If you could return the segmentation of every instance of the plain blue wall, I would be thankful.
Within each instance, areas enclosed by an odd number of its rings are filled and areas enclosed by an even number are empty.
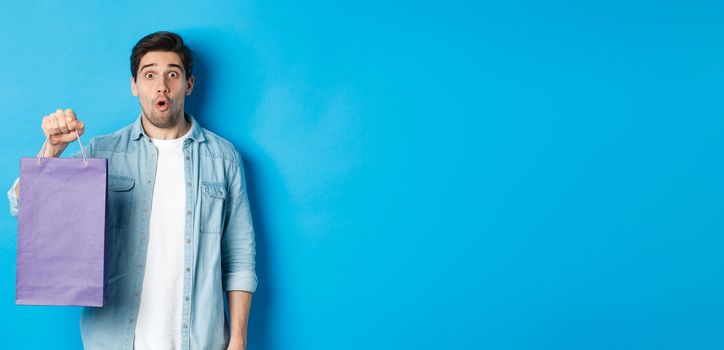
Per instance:
[[[416,2],[230,1],[130,1],[65,4],[48,1],[6,1],[0,12],[0,87],[1,185],[8,187],[17,174],[20,156],[33,156],[41,145],[40,118],[58,108],[73,107],[88,126],[85,140],[131,123],[140,111],[129,87],[128,56],[135,41],[156,29],[181,32],[198,55],[197,85],[188,107],[206,127],[231,140],[244,154],[257,233],[259,289],[254,299],[249,337],[251,350],[400,349],[724,349],[724,201],[724,122],[721,105],[724,82],[724,6],[721,2],[619,1],[594,3],[567,1]],[[7,214],[0,221],[0,347],[6,349],[79,349],[78,308],[22,307],[14,305],[16,221]]]

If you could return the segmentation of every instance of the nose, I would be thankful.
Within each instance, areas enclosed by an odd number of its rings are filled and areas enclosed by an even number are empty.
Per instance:
[[[159,79],[159,82],[157,86],[157,92],[160,93],[166,94],[169,92],[168,85],[165,80],[166,79]]]

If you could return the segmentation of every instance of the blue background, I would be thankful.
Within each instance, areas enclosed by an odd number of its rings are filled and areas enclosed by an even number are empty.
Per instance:
[[[18,157],[35,155],[43,140],[39,125],[42,116],[59,108],[74,108],[87,125],[85,141],[133,122],[140,109],[129,88],[129,56],[135,41],[155,30],[179,31],[198,56],[197,85],[187,108],[203,125],[232,141],[244,154],[257,233],[259,289],[254,298],[249,337],[251,349],[724,349],[723,161],[724,129],[722,113],[724,6],[721,2],[643,1],[576,2],[572,1],[405,2],[263,1],[226,1],[129,1],[64,4],[48,1],[4,2],[0,15],[1,164],[0,183],[8,188],[18,172]],[[6,214],[0,223],[0,335],[5,349],[79,349],[78,307],[22,307],[14,305],[16,221]]]

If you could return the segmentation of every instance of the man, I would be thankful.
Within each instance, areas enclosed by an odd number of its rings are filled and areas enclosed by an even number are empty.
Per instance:
[[[184,112],[185,97],[191,94],[194,84],[192,53],[177,33],[157,32],[142,38],[133,48],[131,58],[131,91],[138,98],[142,113],[135,122],[111,134],[93,138],[88,148],[89,157],[108,158],[108,196],[106,238],[106,299],[103,308],[84,307],[80,322],[82,339],[85,349],[245,349],[248,318],[252,295],[256,287],[254,234],[241,158],[231,143],[201,127],[192,116]],[[42,130],[46,137],[45,157],[58,157],[86,128],[71,109],[59,110],[42,118]],[[8,193],[12,215],[17,216],[18,202],[22,203],[20,185],[17,179]],[[227,292],[230,321],[225,318],[223,292]]]

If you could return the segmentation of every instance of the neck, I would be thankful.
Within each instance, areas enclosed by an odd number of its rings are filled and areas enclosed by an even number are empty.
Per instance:
[[[184,135],[188,132],[191,127],[191,123],[187,121],[185,117],[179,118],[179,121],[175,125],[165,128],[160,128],[155,126],[150,122],[146,119],[145,114],[141,119],[143,128],[145,132],[148,137],[155,139],[167,140],[176,139]]]

